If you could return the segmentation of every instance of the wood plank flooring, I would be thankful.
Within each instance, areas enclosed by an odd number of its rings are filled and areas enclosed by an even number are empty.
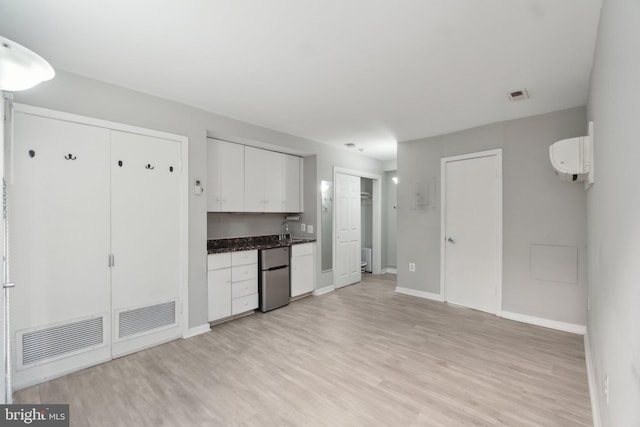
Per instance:
[[[260,313],[214,327],[211,332],[189,339],[169,343],[19,391],[13,395],[16,403],[70,403],[71,426],[481,426],[592,426],[582,336],[526,325],[468,309],[394,293],[395,275],[367,276],[363,282],[319,297],[309,297],[267,314]]]

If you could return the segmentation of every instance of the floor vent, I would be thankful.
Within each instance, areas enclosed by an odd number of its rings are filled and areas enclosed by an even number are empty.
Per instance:
[[[171,325],[176,324],[176,301],[169,302],[135,309],[119,313],[119,338],[123,338]]]
[[[94,346],[103,344],[103,317],[98,317],[54,327],[24,333],[21,338],[22,346],[22,365],[24,366],[40,362],[70,353],[74,353],[83,349],[88,349]]]

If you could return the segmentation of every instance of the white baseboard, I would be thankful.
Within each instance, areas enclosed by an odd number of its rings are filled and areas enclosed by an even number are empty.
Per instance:
[[[582,325],[569,323],[547,319],[511,312],[503,311],[501,317],[507,319],[540,326],[562,331],[583,335],[586,333],[586,326]]]
[[[388,273],[393,274],[397,274],[397,268],[392,268],[388,267],[388,268],[382,270],[381,273],[382,274]]]
[[[423,291],[400,287],[396,287],[395,292],[402,294],[423,298],[437,301],[442,302],[444,301],[443,297],[439,294]]]
[[[210,331],[211,327],[209,323],[207,323],[202,325],[188,329],[183,335],[184,340],[185,339],[193,337]]]
[[[325,287],[314,290],[313,293],[314,296],[318,296],[323,295],[330,292],[334,291],[335,289],[334,285],[330,285]]]
[[[597,387],[597,378],[590,349],[590,345],[588,331],[586,331],[584,335],[585,355],[586,365],[588,380],[590,398],[592,411],[593,425],[595,427],[601,427],[602,424],[600,416]]]

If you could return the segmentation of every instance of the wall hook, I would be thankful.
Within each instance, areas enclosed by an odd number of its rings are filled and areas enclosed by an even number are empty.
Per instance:
[[[70,152],[69,154],[64,157],[65,159],[70,160],[76,160],[77,157],[72,155]]]
[[[144,167],[149,170],[153,170],[154,168],[155,167],[150,165],[152,164],[148,164]]]
[[[35,156],[35,151],[33,150],[29,150],[28,155],[30,156],[28,157],[34,158]]]
[[[118,162],[118,166],[121,167],[123,166],[123,161],[119,160]]]
[[[170,172],[173,172],[174,169],[173,166],[170,166],[169,169]]]

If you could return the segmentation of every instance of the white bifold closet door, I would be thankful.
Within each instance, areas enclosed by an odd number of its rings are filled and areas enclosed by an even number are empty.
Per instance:
[[[107,258],[110,250],[109,186],[109,130],[20,113],[16,113],[14,119],[11,174],[13,183],[9,186],[10,254],[10,275],[16,286],[11,292],[11,304],[13,348],[14,388],[21,388],[73,370],[111,359],[110,302],[110,272]]]
[[[179,187],[181,167],[180,144],[175,141],[116,131],[111,131],[111,251],[113,255],[112,280],[112,304],[114,328],[113,356],[121,355],[180,336],[179,320],[179,241],[180,199]]]
[[[9,187],[11,276],[17,287],[12,291],[12,336],[14,340],[14,389],[18,389],[181,336],[180,313],[180,178],[182,171],[180,142],[16,112],[14,119],[14,141],[12,149],[12,182]]]

